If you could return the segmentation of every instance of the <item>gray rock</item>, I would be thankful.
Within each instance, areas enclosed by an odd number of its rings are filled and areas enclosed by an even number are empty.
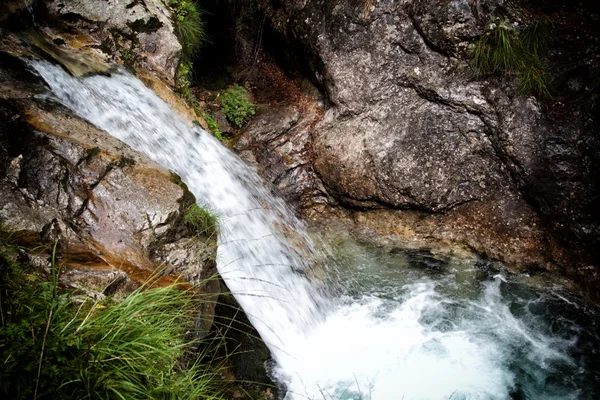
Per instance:
[[[181,54],[181,46],[175,34],[170,12],[161,0],[116,0],[106,1],[84,0],[44,0],[42,5],[45,9],[51,24],[63,24],[83,34],[89,34],[104,44],[103,48],[107,51],[117,53],[123,61],[156,72],[173,85],[176,70]]]
[[[434,238],[462,244],[517,267],[531,266],[554,270],[559,266],[563,272],[584,282],[597,280],[599,224],[598,207],[599,189],[593,166],[598,167],[597,124],[579,116],[566,124],[549,115],[545,102],[517,93],[515,77],[511,75],[476,78],[468,67],[468,45],[483,33],[491,18],[506,19],[520,27],[524,18],[512,3],[500,0],[398,1],[322,1],[298,2],[285,0],[265,5],[271,26],[301,55],[287,54],[290,64],[311,72],[313,81],[325,93],[329,103],[323,120],[301,137],[286,122],[297,119],[292,109],[280,116],[281,124],[270,122],[268,129],[260,116],[247,130],[252,146],[242,146],[264,169],[264,175],[274,183],[288,182],[281,175],[290,173],[286,163],[303,149],[311,149],[311,154],[302,160],[303,169],[322,181],[325,197],[332,196],[348,210],[356,210],[354,219],[388,232]],[[289,196],[309,202],[319,184],[297,185]],[[573,54],[574,62],[593,64],[588,48]],[[587,96],[581,85],[565,80],[566,89]],[[567,50],[578,45],[566,37],[558,45]],[[561,59],[555,74],[560,74],[566,60]]]

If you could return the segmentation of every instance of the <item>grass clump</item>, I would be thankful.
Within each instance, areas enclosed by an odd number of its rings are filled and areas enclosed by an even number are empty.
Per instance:
[[[216,234],[218,230],[218,221],[216,216],[208,211],[202,208],[196,204],[192,204],[184,214],[184,221],[190,230],[198,234],[205,234],[209,236],[212,236]]]
[[[202,13],[196,4],[193,0],[170,0],[169,4],[173,13],[173,17],[176,27],[176,31],[181,43],[184,59],[190,59],[196,56],[203,44],[207,39],[204,27],[204,22],[202,17]]]
[[[520,32],[505,20],[499,20],[488,25],[488,31],[475,42],[471,49],[471,56],[474,68],[479,75],[503,73],[515,74],[518,79],[518,88],[522,93],[539,95],[545,97],[550,97],[550,75],[547,71],[542,57],[552,39],[552,22],[547,18],[539,18]]]
[[[199,346],[190,333],[193,328],[199,305],[196,292],[177,283],[164,287],[153,287],[148,283],[132,293],[121,302],[83,300],[76,303],[71,293],[60,287],[56,278],[59,272],[54,255],[50,277],[26,264],[6,255],[4,246],[0,252],[0,323],[0,397],[13,399],[62,398],[119,399],[221,399],[216,377],[218,370],[198,363],[195,354],[191,354],[192,346]]]
[[[241,127],[255,115],[257,109],[255,105],[248,100],[246,90],[237,84],[232,87],[224,91],[221,96],[221,104],[223,113],[229,122],[237,128]]]

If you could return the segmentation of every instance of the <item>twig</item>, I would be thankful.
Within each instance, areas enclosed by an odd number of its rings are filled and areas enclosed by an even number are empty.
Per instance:
[[[55,259],[58,240],[58,238],[55,242],[52,254],[52,260],[51,265],[53,281],[52,294],[50,307],[50,311],[48,317],[42,342],[39,361],[36,381],[34,393],[33,400],[37,400],[37,395],[41,373],[43,358],[45,349],[45,345],[51,322],[55,305],[54,306],[54,301],[56,297],[56,292],[57,284]]]

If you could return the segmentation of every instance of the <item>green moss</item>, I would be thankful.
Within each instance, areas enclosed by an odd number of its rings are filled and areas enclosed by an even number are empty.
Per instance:
[[[246,90],[237,84],[232,87],[224,91],[221,95],[221,104],[223,113],[229,122],[234,126],[240,128],[255,115],[257,109],[255,105],[249,101],[246,94]]]
[[[552,39],[552,25],[550,20],[546,18],[541,18],[533,22],[520,32],[506,20],[498,20],[488,25],[488,31],[475,42],[471,49],[472,64],[478,75],[505,73],[516,75],[518,79],[518,88],[522,93],[539,95],[545,97],[550,97],[550,75],[547,71],[542,57]]]

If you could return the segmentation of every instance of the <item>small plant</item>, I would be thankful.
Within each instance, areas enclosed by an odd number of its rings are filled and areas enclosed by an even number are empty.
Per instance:
[[[541,57],[547,49],[548,45],[552,42],[554,26],[551,20],[545,16],[541,16],[535,20],[522,31],[520,35],[521,40],[526,50],[537,57]]]
[[[187,60],[182,60],[179,64],[177,69],[176,80],[176,89],[186,100],[191,101],[192,96],[189,90],[191,85],[191,81],[193,70],[193,65],[191,61]]]
[[[213,134],[219,141],[223,141],[222,133],[218,124],[210,114],[204,112],[203,117],[207,123],[210,130]]]
[[[540,18],[519,33],[514,26],[502,19],[488,25],[488,31],[471,47],[472,64],[479,75],[503,73],[515,74],[518,78],[518,88],[523,93],[531,93],[550,98],[550,76],[541,57],[552,39],[551,31],[552,25],[550,20],[546,18]]]
[[[218,228],[218,224],[217,217],[196,204],[192,204],[185,213],[184,220],[189,229],[198,234],[205,234],[211,236],[216,235]]]
[[[173,18],[176,26],[177,34],[181,42],[184,59],[188,60],[192,58],[196,55],[207,38],[204,28],[204,22],[202,18],[202,13],[193,0],[171,0],[169,4],[173,13]]]
[[[230,88],[224,91],[221,96],[221,102],[223,114],[231,124],[238,128],[242,127],[256,112],[256,106],[248,100],[245,89],[237,84]]]

